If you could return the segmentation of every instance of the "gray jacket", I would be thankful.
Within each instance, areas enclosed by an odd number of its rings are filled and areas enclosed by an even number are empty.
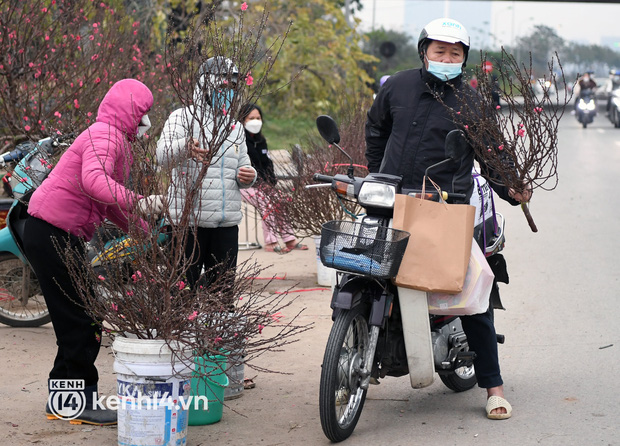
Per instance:
[[[239,167],[252,167],[247,151],[243,126],[235,121],[221,116],[217,119],[226,119],[233,128],[225,139],[221,133],[213,138],[213,110],[206,106],[188,106],[174,111],[167,120],[157,144],[157,159],[159,164],[165,168],[172,167],[171,183],[168,190],[168,202],[170,206],[170,213],[173,223],[178,223],[181,219],[187,193],[196,182],[203,165],[187,155],[186,142],[191,137],[198,139],[201,147],[216,151],[191,207],[192,213],[190,224],[207,228],[236,226],[242,220],[240,188],[250,187],[254,184],[242,184],[236,179]],[[218,122],[217,127],[221,129],[223,124]]]

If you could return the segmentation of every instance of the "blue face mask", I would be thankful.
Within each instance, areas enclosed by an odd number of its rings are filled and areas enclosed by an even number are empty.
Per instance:
[[[212,95],[211,105],[214,110],[223,111],[225,109],[226,113],[230,112],[234,96],[234,90],[230,89],[223,89],[215,91]]]
[[[454,79],[462,73],[462,63],[445,63],[432,61],[427,58],[428,66],[427,71],[439,79],[443,81]]]

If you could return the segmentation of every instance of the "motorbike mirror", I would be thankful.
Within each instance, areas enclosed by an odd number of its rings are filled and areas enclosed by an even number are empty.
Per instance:
[[[464,133],[462,130],[454,129],[448,133],[445,139],[445,154],[447,158],[455,162],[458,162],[467,155],[467,141]]]
[[[340,137],[337,125],[335,121],[330,116],[326,115],[318,116],[316,120],[317,128],[322,138],[330,144],[338,144],[340,141]]]

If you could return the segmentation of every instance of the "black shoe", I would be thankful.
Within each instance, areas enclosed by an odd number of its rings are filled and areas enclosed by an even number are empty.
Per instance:
[[[104,426],[115,425],[117,424],[117,411],[115,410],[105,408],[103,409],[94,409],[86,408],[79,416],[71,420],[70,419],[70,424],[87,424]]]
[[[88,386],[84,389],[85,399],[85,409],[75,418],[68,420],[72,424],[87,424],[104,426],[117,424],[117,412],[118,411],[106,408],[94,408],[93,399],[97,398],[97,385],[93,386]],[[46,402],[45,410],[47,418],[51,420],[64,418],[52,412],[48,402]]]
[[[52,413],[51,408],[50,410],[49,404],[50,403],[46,402],[45,409],[45,411],[47,419],[51,420],[60,419],[56,414]]]
[[[111,425],[117,425],[117,411],[115,410],[105,408],[103,409],[100,408],[96,409],[85,408],[80,415],[73,419],[69,420],[70,424],[86,424],[106,426]],[[48,420],[63,419],[63,418],[53,413],[50,408],[48,403],[46,403],[45,410],[46,416]]]

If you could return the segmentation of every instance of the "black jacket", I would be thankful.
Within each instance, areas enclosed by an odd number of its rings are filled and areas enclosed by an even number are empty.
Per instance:
[[[463,83],[460,76],[448,82],[441,82],[423,68],[398,72],[389,78],[378,93],[372,106],[368,113],[365,130],[366,140],[366,156],[370,172],[379,172],[402,176],[404,187],[421,189],[426,168],[445,159],[444,148],[446,135],[452,130],[458,128],[446,106],[459,111],[459,97],[472,101],[477,100],[475,91],[467,83]],[[469,197],[474,189],[471,174],[474,158],[474,149],[468,145],[466,155],[460,165],[449,163],[429,172],[429,177],[445,191],[463,193]],[[493,188],[500,196],[513,204],[518,203],[508,197],[506,188],[493,184]],[[453,180],[457,177],[461,179],[453,186]],[[444,103],[439,102],[435,95],[439,95]],[[427,182],[427,189],[432,186]]]
[[[268,149],[266,140],[261,133],[255,134],[245,131],[248,154],[251,160],[252,166],[256,169],[259,179],[272,186],[276,184],[277,180],[275,175],[273,163],[268,154]]]

